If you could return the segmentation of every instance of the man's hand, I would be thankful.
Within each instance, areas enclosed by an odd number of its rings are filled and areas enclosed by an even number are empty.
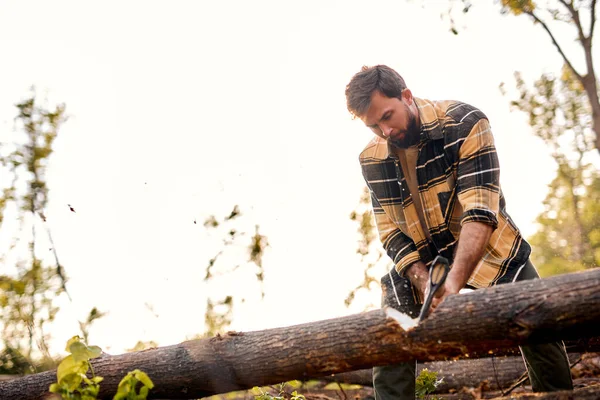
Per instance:
[[[421,261],[417,261],[408,267],[407,271],[405,272],[405,276],[408,277],[412,284],[417,290],[419,298],[419,302],[423,303],[428,290],[428,285],[429,273],[427,268],[425,264]]]
[[[458,293],[463,288],[458,286],[461,284],[455,281],[449,274],[443,286],[440,287],[436,292],[432,300],[430,313],[440,304],[444,301],[447,296]]]

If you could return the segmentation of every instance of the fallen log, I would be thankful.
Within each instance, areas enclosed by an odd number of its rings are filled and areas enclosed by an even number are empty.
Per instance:
[[[490,391],[506,388],[516,381],[526,370],[522,357],[518,356],[509,357],[472,359],[461,360],[437,361],[418,364],[417,373],[425,368],[431,371],[438,372],[438,378],[443,378],[442,382],[435,393],[447,393],[452,390],[459,390],[464,387],[474,386],[487,380]],[[327,377],[328,380],[350,384],[357,384],[365,386],[372,386],[372,370],[368,369],[340,374]]]
[[[92,363],[97,375],[104,377],[100,395],[105,398],[113,395],[120,380],[127,372],[137,368],[146,372],[156,385],[151,392],[152,398],[190,399],[296,379],[304,380],[325,375],[412,360],[438,360],[474,357],[524,343],[543,342],[600,335],[600,269],[586,271],[530,281],[518,282],[448,297],[421,325],[405,331],[401,325],[405,316],[392,309],[380,310],[288,327],[243,333],[231,332],[223,336],[189,341],[176,345],[96,359]],[[51,371],[0,383],[0,398],[8,400],[35,400],[43,398],[56,375]]]
[[[475,386],[482,382],[487,381],[489,390],[495,390],[506,389],[516,381],[526,370],[523,358],[519,356],[498,357],[489,357],[477,359],[469,359],[418,363],[417,373],[426,368],[431,371],[438,372],[438,377],[443,378],[443,382],[439,385],[435,393],[446,393],[453,390],[459,390],[464,387]],[[357,384],[363,386],[372,386],[372,369],[366,369],[327,376],[321,379],[330,382],[337,382],[349,384]],[[599,357],[581,360],[578,368],[589,369],[599,362]],[[580,353],[569,353],[569,359],[572,364],[580,357]]]

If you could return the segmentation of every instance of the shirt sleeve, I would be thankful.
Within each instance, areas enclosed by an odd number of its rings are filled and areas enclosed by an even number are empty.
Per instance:
[[[458,199],[463,208],[463,214],[461,218],[461,225],[471,222],[479,222],[487,224],[496,229],[498,225],[497,217],[500,206],[500,186],[499,182],[500,174],[499,163],[493,137],[489,123],[487,119],[481,119],[474,126],[460,147],[456,182]]]
[[[407,267],[420,260],[419,253],[413,240],[399,229],[396,224],[392,222],[383,209],[371,190],[371,198],[376,225],[378,230],[380,239],[387,254],[393,260],[396,270],[400,276],[404,276]]]

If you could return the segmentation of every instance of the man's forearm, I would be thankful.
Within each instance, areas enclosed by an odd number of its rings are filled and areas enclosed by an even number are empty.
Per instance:
[[[452,293],[458,293],[467,283],[471,275],[484,254],[485,249],[489,242],[493,229],[491,226],[480,222],[469,222],[462,226],[459,238],[458,246],[451,271],[449,273],[446,284],[446,288],[449,288]]]

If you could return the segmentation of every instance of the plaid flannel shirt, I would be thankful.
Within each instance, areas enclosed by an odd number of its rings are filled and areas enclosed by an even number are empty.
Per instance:
[[[420,198],[427,227],[421,226],[418,215],[398,159],[385,140],[377,137],[371,140],[359,156],[364,178],[370,191],[376,223],[383,246],[401,277],[408,266],[421,259],[428,267],[437,254],[447,257],[452,264],[461,228],[464,223],[481,222],[492,226],[494,230],[482,258],[468,281],[468,285],[475,287],[485,287],[513,280],[518,270],[528,259],[531,249],[507,213],[499,181],[500,168],[492,134],[488,120],[481,111],[467,104],[454,101],[431,101],[415,98],[421,122],[421,136],[417,166],[417,178]],[[431,241],[427,239],[423,229],[429,229]]]

